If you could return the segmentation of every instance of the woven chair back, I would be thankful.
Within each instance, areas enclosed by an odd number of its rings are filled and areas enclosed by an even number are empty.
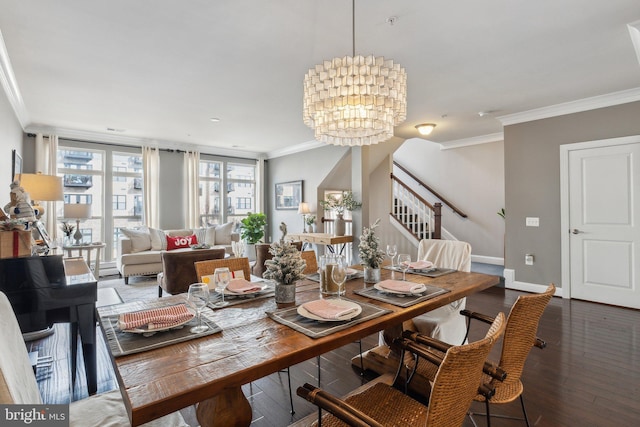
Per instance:
[[[215,273],[216,268],[228,267],[229,271],[233,272],[242,270],[245,279],[250,280],[251,271],[248,258],[229,258],[225,259],[220,259],[195,262],[194,264],[198,280],[202,280],[203,276],[211,275]]]
[[[539,321],[545,309],[555,292],[555,286],[551,283],[545,292],[539,294],[521,295],[514,303],[508,316],[501,354],[500,367],[507,372],[507,379],[503,382],[495,380],[491,383],[496,389],[496,395],[494,399],[498,401],[511,400],[517,398],[522,390],[520,379],[526,359],[535,342]]]
[[[505,330],[505,318],[503,313],[499,312],[484,339],[468,344],[449,348],[435,376],[429,401],[427,420],[427,427],[442,427],[461,426],[473,399],[476,395],[481,381],[483,365],[492,347]]]
[[[313,274],[318,272],[318,266],[315,251],[311,250],[309,251],[302,251],[301,254],[302,259],[305,260],[306,264],[305,270],[302,273],[306,275]]]

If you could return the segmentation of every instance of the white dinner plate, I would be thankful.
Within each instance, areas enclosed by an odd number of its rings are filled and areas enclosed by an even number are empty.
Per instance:
[[[196,316],[192,312],[192,317],[182,322],[172,326],[163,328],[159,328],[150,330],[146,328],[138,328],[123,330],[123,332],[142,334],[145,336],[150,336],[156,333],[173,329],[178,329],[184,327],[182,326],[192,320]],[[188,308],[190,312],[193,309]]]
[[[374,288],[382,292],[393,294],[404,295],[417,295],[422,293],[426,291],[427,290],[426,286],[422,285],[422,287],[420,291],[408,292],[402,292],[389,289],[387,289],[379,285],[379,283],[375,283],[377,284],[374,284]]]
[[[227,289],[226,288],[224,294],[226,295],[233,296],[252,295],[263,291],[268,288],[268,285],[264,282],[259,282],[254,285],[261,288],[253,291],[245,292],[233,292]],[[219,294],[222,292],[217,288],[215,288],[215,292]],[[252,284],[254,284],[253,281]]]
[[[306,318],[319,321],[347,321],[352,319],[359,315],[362,311],[362,307],[358,304],[354,302],[341,299],[332,299],[331,302],[346,308],[355,308],[356,310],[339,317],[335,319],[329,319],[321,317],[311,313],[304,308],[304,304],[300,305],[297,309],[298,314]]]

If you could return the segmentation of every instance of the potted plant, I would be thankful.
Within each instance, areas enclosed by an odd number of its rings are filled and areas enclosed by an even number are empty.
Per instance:
[[[364,268],[364,283],[376,283],[380,281],[380,267],[385,257],[385,253],[380,247],[380,242],[379,237],[375,235],[375,229],[379,226],[380,219],[378,219],[368,228],[364,227],[363,233],[360,237],[360,241],[358,246],[361,262]]]
[[[263,213],[249,213],[246,217],[241,220],[241,237],[246,243],[245,254],[251,262],[256,259],[255,250],[255,244],[260,242],[264,236],[264,228],[266,225],[266,215]]]
[[[312,233],[314,232],[313,228],[313,224],[314,224],[316,220],[316,216],[314,215],[307,215],[305,218],[305,223],[308,227],[308,233]]]
[[[284,234],[282,239],[278,242],[271,243],[269,251],[273,256],[273,258],[265,261],[266,270],[263,274],[263,278],[276,281],[275,290],[275,302],[281,306],[291,305],[295,302],[295,286],[296,282],[304,277],[303,272],[306,266],[306,262],[301,258],[301,254],[293,244],[284,240]]]
[[[329,209],[336,212],[336,218],[334,222],[334,234],[337,236],[341,236],[345,234],[345,225],[343,215],[345,210],[348,211],[353,211],[361,207],[362,203],[357,201],[354,196],[352,191],[348,190],[349,191],[343,191],[341,195],[337,196],[334,194],[329,194],[326,200],[320,201],[321,206],[325,209]]]

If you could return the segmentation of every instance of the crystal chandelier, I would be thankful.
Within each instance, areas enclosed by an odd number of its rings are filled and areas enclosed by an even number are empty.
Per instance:
[[[393,135],[393,128],[406,120],[406,72],[400,65],[382,57],[355,56],[355,0],[352,0],[353,42],[352,56],[338,57],[315,66],[304,77],[303,122],[314,130],[316,140],[334,145],[353,146],[371,145],[390,139]]]

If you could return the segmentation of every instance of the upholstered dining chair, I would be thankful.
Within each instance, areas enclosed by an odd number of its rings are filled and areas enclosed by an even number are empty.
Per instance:
[[[266,260],[272,259],[273,255],[269,251],[271,243],[260,243],[255,245],[256,251],[256,261],[252,269],[252,273],[254,276],[261,277],[266,270],[265,263]],[[295,241],[297,242],[292,242],[297,249],[301,252],[303,243],[300,241]]]
[[[0,321],[0,404],[43,404],[36,380],[15,314],[12,307],[5,294],[0,292]],[[130,425],[126,410],[119,390],[114,390],[71,403],[69,408],[70,426],[85,427],[121,427]],[[147,427],[162,427],[166,426],[188,427],[180,413],[176,412],[143,425]]]
[[[463,343],[466,331],[465,319],[460,317],[459,311],[464,309],[466,304],[466,298],[462,298],[447,305],[421,315],[404,325],[406,329],[415,330],[421,333],[451,344]],[[431,261],[437,268],[448,268],[466,272],[470,272],[471,262],[471,247],[469,243],[460,241],[433,239],[422,239],[419,244],[417,260]]]
[[[466,345],[452,346],[443,354],[434,352],[427,346],[404,339],[395,340],[399,347],[406,351],[412,352],[415,358],[438,366],[434,382],[431,386],[428,403],[426,406],[398,389],[404,389],[400,374],[403,370],[403,363],[399,366],[395,379],[389,374],[384,375],[378,379],[366,384],[343,400],[309,384],[297,388],[297,394],[321,408],[330,412],[321,418],[322,425],[326,427],[341,426],[345,423],[352,426],[407,426],[448,427],[461,426],[470,405],[479,388],[483,365],[492,347],[504,331],[504,314],[499,313],[484,339]]]
[[[194,262],[214,259],[222,259],[225,255],[225,248],[210,248],[212,249],[192,250],[183,250],[162,251],[161,256],[163,271],[157,275],[158,285],[158,297],[162,297],[164,290],[170,294],[187,293],[190,284],[198,282],[194,266]]]
[[[486,372],[481,380],[495,390],[490,400],[480,393],[473,399],[485,403],[486,414],[477,414],[469,413],[472,423],[476,425],[473,415],[486,415],[487,425],[491,426],[491,416],[506,418],[512,418],[500,415],[491,415],[489,404],[504,404],[509,403],[519,398],[523,413],[524,420],[529,427],[529,423],[523,397],[524,388],[521,379],[524,366],[530,350],[534,347],[542,348],[546,347],[546,343],[536,336],[539,321],[545,309],[555,292],[555,284],[550,284],[544,292],[537,294],[523,295],[519,296],[513,305],[507,318],[499,363],[487,362],[492,366],[496,366],[499,371],[506,373],[506,377],[498,379]],[[468,318],[467,323],[469,328],[472,318],[491,325],[494,318],[486,315],[463,309],[461,318]],[[419,363],[416,370],[418,374],[430,380],[435,377],[436,372],[431,365]],[[443,346],[439,349],[445,352],[448,346]]]

